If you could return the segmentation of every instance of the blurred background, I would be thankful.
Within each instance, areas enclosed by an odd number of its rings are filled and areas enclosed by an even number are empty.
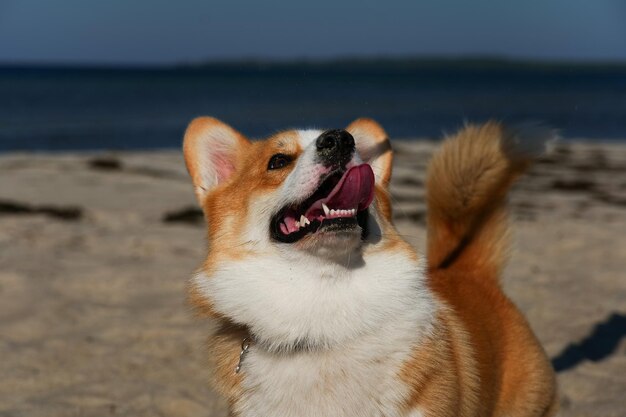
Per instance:
[[[204,345],[213,323],[194,318],[185,300],[185,282],[206,254],[204,217],[196,204],[180,151],[184,128],[191,119],[202,114],[218,117],[254,139],[291,127],[339,128],[364,115],[378,120],[390,134],[396,155],[391,192],[394,203],[394,220],[401,234],[421,252],[425,242],[424,178],[426,165],[440,138],[467,123],[495,118],[510,123],[539,120],[559,129],[563,139],[550,154],[543,156],[514,189],[511,198],[514,237],[511,261],[503,276],[504,289],[525,313],[557,370],[563,416],[625,416],[626,404],[626,135],[626,2],[619,0],[528,0],[523,2],[443,0],[426,2],[404,0],[288,2],[284,1],[46,0],[0,0],[0,416],[226,416],[226,405],[211,389]]]
[[[531,1],[513,3],[452,0],[432,2],[321,1],[310,3],[188,0],[175,5],[168,1],[89,1],[1,0],[0,7],[0,150],[120,149],[178,147],[186,123],[195,115],[210,114],[223,119],[250,136],[259,137],[290,126],[342,126],[359,116],[377,117],[393,137],[439,136],[456,128],[465,120],[478,121],[494,117],[509,121],[537,119],[561,128],[565,137],[621,139],[626,127],[626,23],[626,3],[619,0],[583,1],[579,0]]]

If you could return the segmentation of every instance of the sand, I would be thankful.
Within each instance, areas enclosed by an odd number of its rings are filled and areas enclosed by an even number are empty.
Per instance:
[[[0,154],[0,416],[225,416],[224,404],[210,389],[204,344],[212,323],[194,318],[185,301],[184,283],[202,259],[205,251],[204,230],[179,151],[84,154]],[[515,188],[511,197],[514,239],[510,262],[503,278],[504,288],[525,313],[557,368],[563,416],[625,416],[626,408],[626,144],[562,143],[551,157],[544,157]],[[396,203],[395,220],[403,235],[418,248],[424,248],[424,167],[436,144],[426,141],[394,142],[397,154],[392,191]]]

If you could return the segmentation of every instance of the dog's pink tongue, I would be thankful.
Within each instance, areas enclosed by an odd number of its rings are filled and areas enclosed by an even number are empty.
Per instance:
[[[375,178],[371,166],[367,164],[362,164],[353,167],[348,170],[342,179],[342,181],[338,188],[334,190],[325,202],[328,207],[338,209],[347,209],[358,208],[358,210],[365,210],[371,203],[374,196],[374,190]]]

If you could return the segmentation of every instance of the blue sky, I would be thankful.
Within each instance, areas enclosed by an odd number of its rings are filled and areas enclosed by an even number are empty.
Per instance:
[[[0,0],[0,62],[11,62],[141,64],[187,62],[211,59],[264,58],[324,58],[361,55],[500,55],[523,58],[626,61],[626,0],[527,0],[523,1],[491,0],[439,0],[435,1],[401,0],[319,0],[315,1],[241,0]]]

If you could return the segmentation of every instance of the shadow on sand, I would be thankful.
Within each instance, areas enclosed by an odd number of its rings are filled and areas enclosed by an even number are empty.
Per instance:
[[[621,339],[626,336],[626,315],[618,313],[614,313],[609,316],[607,320],[596,325],[590,335],[578,343],[571,343],[562,351],[552,359],[552,364],[556,372],[560,372],[568,370],[576,366],[586,360],[597,362],[609,356],[616,350]]]

